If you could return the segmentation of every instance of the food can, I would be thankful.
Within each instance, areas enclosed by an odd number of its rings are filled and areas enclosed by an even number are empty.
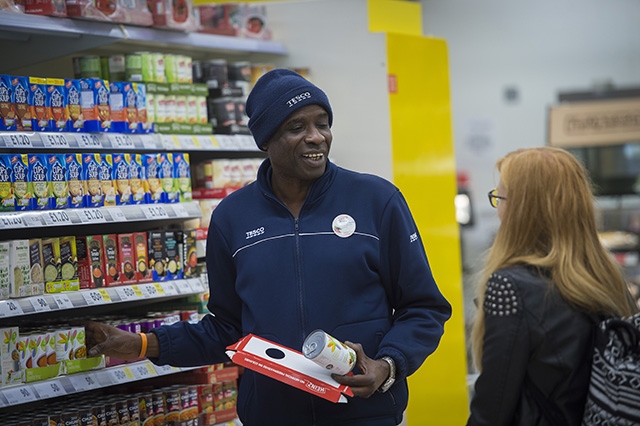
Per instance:
[[[79,58],[79,62],[80,78],[102,78],[101,61],[99,56],[84,56]]]
[[[349,373],[355,365],[356,361],[356,354],[354,350],[325,332],[321,330],[315,330],[307,336],[303,344],[302,351],[305,357],[328,370],[333,374],[343,375]]]

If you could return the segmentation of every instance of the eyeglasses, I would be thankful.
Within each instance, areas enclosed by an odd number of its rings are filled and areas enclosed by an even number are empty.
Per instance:
[[[492,189],[488,194],[489,201],[492,207],[497,208],[501,200],[505,200],[508,198],[500,196],[497,193],[497,189]]]

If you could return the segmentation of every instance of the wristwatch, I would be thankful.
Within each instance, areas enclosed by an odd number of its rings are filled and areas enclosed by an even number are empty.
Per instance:
[[[396,369],[394,360],[388,356],[383,356],[381,359],[385,361],[389,364],[390,369],[389,371],[389,375],[385,382],[378,388],[378,392],[384,393],[389,390],[395,381],[395,377]]]

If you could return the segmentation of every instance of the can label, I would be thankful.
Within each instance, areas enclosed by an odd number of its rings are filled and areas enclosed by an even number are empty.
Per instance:
[[[334,374],[344,375],[350,372],[356,364],[356,354],[354,350],[325,332],[321,330],[315,330],[304,340],[302,351],[304,356]]]

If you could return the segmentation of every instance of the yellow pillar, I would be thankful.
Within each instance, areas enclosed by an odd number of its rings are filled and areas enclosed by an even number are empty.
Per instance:
[[[405,420],[409,426],[458,426],[464,424],[468,416],[467,372],[459,230],[455,217],[456,174],[452,130],[447,47],[445,40],[421,36],[420,4],[396,0],[368,0],[370,31],[386,31],[388,67],[393,181],[401,190],[409,203],[424,242],[437,283],[453,308],[453,317],[446,323],[444,336],[438,349],[409,380],[410,398]]]

